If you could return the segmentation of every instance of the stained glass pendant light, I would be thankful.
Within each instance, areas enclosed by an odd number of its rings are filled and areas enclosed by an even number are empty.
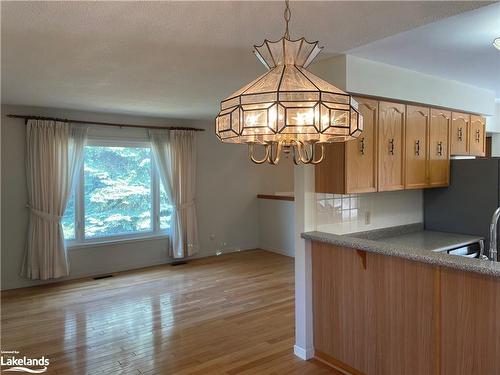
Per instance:
[[[222,142],[248,144],[250,159],[257,164],[266,163],[275,164],[279,162],[282,152],[291,153],[295,164],[316,164],[322,161],[324,154],[324,143],[342,142],[359,137],[363,128],[363,120],[358,110],[358,104],[350,95],[309,72],[307,68],[322,49],[317,42],[309,42],[302,38],[294,40],[290,39],[288,27],[291,15],[288,0],[285,0],[285,35],[279,40],[274,42],[266,40],[260,45],[254,47],[254,53],[265,66],[268,71],[221,102],[220,111],[216,119],[216,134]],[[256,156],[257,145],[264,149],[260,158]]]

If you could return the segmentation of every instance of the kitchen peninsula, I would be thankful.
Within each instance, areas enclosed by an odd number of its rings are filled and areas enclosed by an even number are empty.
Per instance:
[[[497,374],[500,367],[500,271],[500,263],[447,254],[448,250],[478,243],[479,237],[424,231],[422,225],[415,224],[346,235],[338,235],[320,232],[303,232],[302,237],[311,242],[314,349],[314,357],[353,374]]]

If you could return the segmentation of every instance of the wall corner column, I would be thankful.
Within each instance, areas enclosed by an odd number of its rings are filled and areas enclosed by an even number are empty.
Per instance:
[[[305,240],[300,237],[301,233],[315,229],[315,204],[314,181],[314,166],[306,165],[295,166],[294,175],[295,217],[296,218],[295,227],[295,340],[294,353],[300,358],[306,360],[312,358],[314,354],[313,341],[312,291],[311,249],[310,242]]]

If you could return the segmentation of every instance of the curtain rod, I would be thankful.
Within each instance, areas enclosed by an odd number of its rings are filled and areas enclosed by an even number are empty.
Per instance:
[[[49,117],[31,116],[27,115],[20,115],[8,114],[7,117],[14,118],[19,118],[27,120],[31,119],[36,120],[46,120],[63,122],[67,122],[79,124],[85,124],[100,125],[120,127],[138,128],[155,129],[183,130],[201,131],[205,131],[205,129],[188,127],[177,127],[155,126],[141,125],[123,124],[106,122],[86,121],[66,119],[55,118]]]

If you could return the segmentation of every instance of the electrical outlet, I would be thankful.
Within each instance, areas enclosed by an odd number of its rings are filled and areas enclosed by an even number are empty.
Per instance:
[[[365,214],[365,225],[369,225],[371,222],[371,214],[368,210]]]
[[[215,240],[216,236],[215,234],[210,234],[209,238],[211,239],[209,240]]]

